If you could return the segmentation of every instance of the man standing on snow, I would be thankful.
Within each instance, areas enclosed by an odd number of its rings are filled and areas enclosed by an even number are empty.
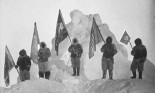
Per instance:
[[[20,71],[20,80],[23,81],[31,79],[30,78],[30,72],[29,72],[31,65],[31,61],[29,56],[27,56],[26,52],[23,48],[19,53],[19,56],[17,61],[17,65],[14,67],[17,68],[19,67]]]
[[[74,38],[73,40],[73,44],[71,44],[69,48],[68,49],[68,50],[71,54],[71,61],[73,69],[73,75],[71,76],[75,76],[75,75],[79,76],[80,70],[80,58],[83,52],[83,50],[81,44],[79,44],[77,38]],[[77,70],[77,74],[76,72]]]
[[[131,78],[132,79],[136,78],[136,69],[138,69],[139,75],[139,79],[142,79],[142,73],[144,65],[145,60],[146,62],[147,52],[146,48],[142,43],[142,42],[140,38],[137,38],[135,41],[135,45],[137,46],[134,46],[131,52],[131,55],[134,56],[131,66],[131,70],[133,75]]]
[[[38,62],[39,70],[39,76],[40,78],[44,78],[44,75],[46,79],[49,79],[50,75],[50,66],[48,60],[49,56],[50,58],[51,52],[50,54],[50,49],[48,48],[47,47],[45,42],[41,42],[40,44],[40,48],[38,52],[38,56],[39,58]]]
[[[112,44],[112,37],[108,36],[106,40],[106,43],[102,46],[101,51],[102,53],[103,51],[102,61],[102,65],[103,75],[102,79],[106,78],[107,68],[109,71],[109,79],[113,79],[113,66],[114,60],[113,56],[117,53],[117,50],[114,44]]]

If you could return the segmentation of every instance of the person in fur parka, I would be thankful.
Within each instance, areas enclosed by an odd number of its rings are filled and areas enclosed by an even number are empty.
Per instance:
[[[17,68],[19,67],[20,75],[20,80],[23,81],[31,79],[30,78],[30,73],[31,61],[30,57],[27,55],[26,50],[22,49],[19,53],[19,56],[17,61],[17,65],[14,67]]]
[[[50,68],[48,60],[49,56],[50,58],[51,52],[50,54],[50,49],[48,48],[47,47],[45,42],[41,42],[40,44],[40,48],[38,52],[38,60],[39,72],[39,76],[40,78],[44,78],[45,77],[47,79],[49,79],[50,75]]]
[[[71,54],[71,61],[73,69],[73,75],[71,76],[75,76],[75,75],[79,76],[80,74],[80,59],[83,52],[83,50],[81,44],[80,45],[78,41],[76,37],[75,39],[74,37],[73,42],[69,47],[68,50]]]

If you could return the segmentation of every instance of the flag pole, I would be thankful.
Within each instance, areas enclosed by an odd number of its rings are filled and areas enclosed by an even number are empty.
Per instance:
[[[131,48],[133,48],[131,42],[129,41]]]
[[[19,76],[20,76],[20,74],[17,68],[14,69],[16,69]]]
[[[68,35],[69,39],[71,44],[72,44],[71,41],[69,34]]]

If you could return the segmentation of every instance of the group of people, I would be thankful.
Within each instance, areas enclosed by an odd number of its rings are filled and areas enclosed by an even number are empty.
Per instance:
[[[50,69],[48,59],[51,55],[50,49],[48,48],[47,47],[45,42],[41,42],[40,44],[40,48],[38,52],[38,63],[39,71],[38,73],[40,78],[44,78],[49,79],[50,77]],[[22,49],[19,53],[19,56],[17,61],[17,65],[14,67],[18,68],[19,66],[20,74],[20,80],[22,81],[29,80],[30,78],[30,72],[31,62],[31,58],[27,55],[26,50]]]
[[[112,37],[108,36],[106,39],[106,43],[102,46],[100,50],[103,52],[102,60],[101,64],[103,73],[102,79],[105,79],[106,77],[107,69],[109,72],[109,79],[112,80],[113,78],[113,69],[114,59],[114,55],[117,54],[117,49],[115,45],[115,44],[112,43]],[[133,55],[133,60],[131,65],[131,69],[133,76],[130,78],[132,79],[136,78],[136,70],[138,70],[139,74],[139,79],[142,79],[142,74],[144,66],[144,62],[146,61],[147,53],[146,47],[142,44],[142,42],[140,38],[137,38],[135,41],[135,45],[132,50],[131,53],[132,57]],[[49,79],[50,77],[50,70],[48,58],[50,57],[51,53],[49,47],[48,49],[45,42],[41,42],[40,44],[40,48],[38,52],[38,58],[39,76],[40,78],[44,78]],[[72,40],[72,44],[69,46],[68,51],[72,54],[70,55],[71,59],[71,63],[73,68],[73,75],[71,76],[79,76],[80,74],[80,59],[82,55],[83,51],[81,44],[80,45],[77,38],[75,38]],[[19,66],[20,72],[20,77],[21,81],[28,80],[30,79],[30,72],[29,72],[31,65],[31,58],[28,56],[27,55],[25,50],[23,49],[19,52],[19,56],[16,67],[17,69]]]
[[[145,46],[142,43],[141,39],[139,38],[138,37],[135,41],[135,45],[132,49],[131,54],[133,57],[133,61],[132,61],[130,69],[131,69],[133,76],[132,75],[131,79],[135,79],[136,77],[136,70],[138,70],[139,74],[139,79],[142,79],[142,74],[144,66],[144,62],[146,61],[147,54],[147,50]],[[102,79],[106,78],[107,69],[108,71],[109,69],[109,79],[113,79],[113,70],[114,58],[113,58],[114,56],[117,52],[116,46],[113,44],[112,43],[112,39],[111,37],[107,37],[106,42],[102,47],[101,50],[102,53],[103,51],[102,64],[103,75]]]
[[[137,38],[135,41],[135,45],[132,49],[131,54],[133,56],[133,60],[131,64],[130,70],[132,71],[133,77],[132,75],[131,79],[135,79],[136,77],[136,70],[138,70],[139,74],[139,79],[142,79],[142,74],[144,66],[144,62],[146,61],[147,53],[146,47],[142,44],[142,42],[140,38]],[[102,79],[106,78],[106,75],[108,69],[109,71],[109,79],[113,79],[113,68],[114,60],[114,56],[117,52],[116,46],[113,44],[112,43],[112,39],[111,37],[107,37],[106,42],[102,47],[101,50],[102,53],[103,51],[102,61],[102,65],[103,75]]]

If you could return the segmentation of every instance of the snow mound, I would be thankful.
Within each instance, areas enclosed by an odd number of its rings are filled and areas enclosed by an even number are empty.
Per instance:
[[[83,88],[84,88],[84,92],[82,93],[155,93],[155,84],[144,80],[134,79],[119,79],[117,80],[94,80],[86,84]]]
[[[68,80],[64,82],[60,83],[60,82],[50,80],[42,79],[37,79],[35,80],[28,80],[24,82],[19,83],[15,85],[11,86],[11,88],[0,88],[1,93],[155,93],[155,84],[144,80],[133,79],[135,80],[127,79],[109,80],[106,79],[94,80],[86,82],[78,82],[78,79],[72,80]]]
[[[59,83],[60,82],[45,80],[47,79],[37,79],[35,80],[28,80],[24,82],[21,82],[17,84],[12,86],[10,89],[11,90],[5,93],[65,93],[65,87],[64,85]]]
[[[77,10],[73,10],[70,14],[71,20],[67,25],[68,32],[70,36],[71,39],[75,37],[78,38],[79,42],[82,46],[84,51],[83,52],[81,59],[81,66],[80,73],[84,80],[92,80],[99,79],[102,77],[101,62],[102,54],[100,51],[100,49],[104,43],[104,42],[99,43],[96,48],[97,48],[94,55],[95,56],[90,59],[88,57],[89,49],[90,33],[92,25],[93,18],[94,18],[97,24],[104,39],[106,39],[107,36],[112,36],[113,40],[113,43],[116,45],[118,52],[114,57],[114,79],[125,79],[130,78],[131,74],[130,68],[131,62],[127,59],[128,55],[126,48],[121,44],[117,41],[115,36],[110,30],[108,25],[104,23],[105,24],[103,24],[99,15],[100,14],[94,14],[86,15],[81,12],[82,11]],[[71,75],[73,73],[71,65],[70,54],[69,52],[68,54],[68,48],[70,45],[71,44],[69,39],[67,38],[59,44],[59,56],[56,56],[55,47],[55,38],[53,38],[52,41],[51,60],[50,58],[51,64],[52,64],[56,65],[58,69],[61,69]],[[155,73],[154,65],[148,60],[145,62],[144,70],[145,68],[143,76],[145,78],[143,79],[153,82],[155,82],[155,74],[151,74],[151,73]]]

